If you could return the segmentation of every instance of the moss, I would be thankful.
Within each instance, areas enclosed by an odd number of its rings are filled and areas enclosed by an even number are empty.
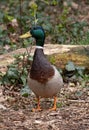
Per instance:
[[[73,62],[77,65],[82,66],[84,66],[89,69],[89,56],[76,53],[67,52],[69,53],[59,54],[55,54],[48,56],[49,61],[56,66],[56,67],[61,68],[63,69],[68,61],[72,61]]]

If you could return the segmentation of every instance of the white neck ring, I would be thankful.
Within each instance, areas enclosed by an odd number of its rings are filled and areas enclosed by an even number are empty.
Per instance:
[[[43,49],[43,47],[41,46],[36,46],[37,49]]]

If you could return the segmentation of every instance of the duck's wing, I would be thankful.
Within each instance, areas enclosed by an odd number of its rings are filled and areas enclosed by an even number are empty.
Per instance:
[[[54,75],[54,68],[53,67],[48,61],[45,57],[42,51],[44,50],[39,49],[35,51],[34,57],[33,60],[34,58],[32,65],[30,73],[30,78],[31,78],[38,81],[38,82],[45,83]]]

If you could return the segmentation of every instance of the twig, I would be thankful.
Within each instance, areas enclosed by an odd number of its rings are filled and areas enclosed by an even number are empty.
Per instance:
[[[89,103],[88,99],[87,101],[83,100],[69,100],[69,102],[80,103]]]
[[[22,34],[22,21],[21,23],[22,19],[22,0],[19,0],[20,4],[20,11],[19,9],[20,13],[20,34]]]
[[[28,49],[26,46],[27,57],[29,57],[31,53],[32,47],[32,43],[29,50]]]

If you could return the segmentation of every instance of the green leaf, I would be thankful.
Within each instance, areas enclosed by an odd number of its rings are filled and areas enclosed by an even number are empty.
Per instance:
[[[61,108],[63,106],[62,102],[58,103],[60,102],[57,103],[57,108]]]
[[[81,66],[76,66],[76,69],[79,70],[85,70],[85,67]]]
[[[7,72],[7,77],[13,79],[18,79],[18,70],[15,68],[9,68]]]
[[[83,76],[83,75],[85,68],[86,67],[76,66],[76,69],[79,75],[82,76]]]
[[[10,80],[8,78],[6,73],[2,78],[2,80],[1,78],[2,84],[6,85],[10,84]]]
[[[82,96],[83,92],[81,91],[77,91],[75,94],[75,96],[79,97]]]
[[[15,17],[8,15],[6,12],[3,18],[4,22],[9,23],[7,22],[11,22],[14,18]]]
[[[31,56],[29,57],[28,58],[29,61],[33,61],[33,57]]]
[[[24,88],[22,88],[20,92],[22,96],[27,97],[28,97],[28,96],[31,92],[30,88],[26,85]]]
[[[26,85],[26,80],[27,78],[24,74],[23,76],[22,74],[21,79],[23,83],[23,85]]]
[[[69,61],[65,67],[67,71],[74,71],[75,70],[75,66],[73,62]]]

